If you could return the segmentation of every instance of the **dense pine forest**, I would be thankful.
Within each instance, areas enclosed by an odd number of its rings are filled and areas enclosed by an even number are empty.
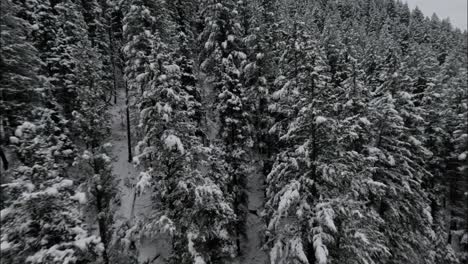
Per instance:
[[[157,264],[462,264],[468,262],[468,35],[437,16],[427,17],[418,9],[410,10],[407,4],[391,0],[0,0],[1,44],[0,64],[1,264]]]

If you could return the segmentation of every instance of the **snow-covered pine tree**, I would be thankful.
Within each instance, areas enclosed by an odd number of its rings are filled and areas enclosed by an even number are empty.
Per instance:
[[[440,184],[445,187],[445,204],[440,205],[445,207],[446,217],[448,217],[447,238],[447,242],[453,246],[459,254],[460,261],[466,261],[468,258],[468,250],[467,207],[467,174],[466,157],[468,154],[467,141],[468,137],[467,132],[467,86],[466,78],[467,70],[464,66],[467,62],[467,57],[459,55],[463,51],[455,49],[447,56],[447,60],[443,68],[440,81],[442,86],[441,95],[445,102],[442,104],[446,127],[444,132],[448,133],[449,144],[443,149],[448,150],[448,153],[441,152],[447,156],[442,156],[445,167],[444,174],[439,177]],[[466,47],[466,41],[463,45]]]
[[[40,79],[39,72],[41,63],[38,52],[27,37],[30,32],[30,24],[18,16],[20,9],[11,0],[2,0],[1,36],[0,71],[0,126],[1,130],[0,139],[0,145],[7,145],[8,137],[13,135],[13,130],[24,120],[30,115],[33,108],[40,100],[41,91],[46,85],[44,81]]]
[[[167,14],[160,8],[164,5],[162,1],[134,0],[122,6],[123,12],[123,31],[124,37],[123,52],[125,59],[125,65],[124,69],[125,79],[130,90],[135,90],[142,95],[153,76],[151,74],[153,69],[161,66],[157,56],[157,52],[164,44],[161,39],[165,33],[167,19],[165,17]]]
[[[374,125],[370,135],[372,143],[368,145],[368,157],[375,159],[372,168],[373,174],[372,179],[375,184],[381,184],[382,192],[370,196],[370,206],[384,219],[386,228],[383,232],[388,239],[387,245],[392,256],[389,263],[399,263],[411,260],[419,260],[423,263],[433,263],[433,257],[424,253],[430,249],[432,228],[429,201],[421,186],[423,180],[431,175],[425,168],[425,160],[433,154],[422,145],[423,137],[412,129],[415,125],[423,123],[423,118],[417,114],[417,108],[413,105],[411,95],[407,92],[410,88],[409,78],[406,74],[400,50],[395,48],[388,50],[389,46],[397,47],[390,33],[387,23],[382,29],[379,38],[386,52],[382,53],[385,59],[382,63],[378,75],[379,85],[373,88],[368,110],[369,115],[368,119]]]
[[[237,218],[237,223],[234,229],[236,233],[230,234],[235,236],[238,252],[240,247],[240,236],[242,235],[245,217],[245,191],[247,148],[251,147],[250,130],[247,101],[245,97],[245,89],[243,85],[243,66],[246,62],[247,57],[243,51],[242,32],[237,5],[234,1],[202,1],[202,15],[205,19],[203,31],[200,36],[200,40],[204,48],[200,55],[201,69],[213,87],[213,94],[215,98],[213,109],[206,109],[206,111],[216,111],[216,118],[220,128],[216,137],[220,141],[216,142],[222,151],[223,159],[227,167],[228,179],[226,183],[227,191],[233,198],[232,205]]]
[[[308,6],[302,2],[289,1],[280,6],[283,31],[280,41],[284,51],[279,62],[279,75],[275,81],[275,85],[279,87],[271,97],[277,102],[270,105],[270,110],[275,113],[278,121],[269,131],[278,135],[281,143],[280,150],[272,169],[267,178],[266,209],[268,228],[267,233],[268,245],[271,249],[270,256],[272,263],[313,263],[316,259],[318,263],[325,263],[328,255],[326,244],[331,241],[330,233],[336,230],[332,220],[334,214],[327,197],[321,200],[317,187],[320,176],[317,168],[319,164],[318,159],[320,155],[317,151],[325,141],[319,142],[326,126],[327,119],[322,111],[322,100],[327,92],[325,87],[327,82],[324,51],[317,47],[317,43],[313,41],[312,34],[317,33],[312,29],[308,29],[302,15]]]
[[[88,205],[86,213],[94,220],[97,225],[100,238],[104,248],[102,253],[103,257],[103,263],[109,263],[109,255],[113,215],[110,204],[116,194],[116,182],[111,174],[110,165],[111,160],[107,152],[105,143],[108,138],[110,124],[109,123],[108,106],[107,101],[103,99],[108,91],[106,88],[108,83],[102,72],[102,57],[98,52],[97,47],[93,47],[90,41],[85,36],[77,46],[79,47],[74,55],[80,62],[75,69],[75,73],[77,77],[77,100],[81,105],[72,112],[74,128],[81,137],[84,149],[80,159],[80,164],[85,170],[82,187],[88,197]]]
[[[196,122],[194,118],[196,101],[188,92],[192,87],[183,86],[182,77],[184,73],[177,64],[179,60],[177,53],[171,54],[169,50],[167,48],[157,50],[158,65],[153,68],[152,76],[154,76],[140,100],[140,122],[139,126],[142,130],[142,138],[136,148],[135,162],[144,166],[144,171],[140,176],[140,180],[137,184],[137,192],[142,193],[149,185],[155,204],[154,211],[148,219],[144,219],[142,235],[149,237],[161,233],[167,232],[172,236],[174,249],[172,260],[176,263],[184,263],[189,261],[190,257],[187,253],[187,231],[192,218],[191,213],[191,204],[194,200],[193,189],[200,181],[196,167],[193,162],[194,157],[193,148],[201,144],[195,134],[196,130]]]
[[[172,52],[171,55],[176,65],[178,65],[180,69],[180,84],[189,97],[187,101],[187,110],[193,121],[196,121],[198,127],[202,125],[202,118],[201,93],[197,78],[195,56],[199,51],[196,44],[197,30],[194,25],[198,22],[195,18],[197,13],[197,1],[191,0],[178,0],[167,4],[171,15],[170,16],[174,24],[174,33],[169,41]],[[204,138],[203,133],[199,128],[197,131],[198,136]]]
[[[341,44],[335,45],[343,47],[334,61],[340,61],[340,79],[338,83],[334,82],[334,95],[330,96],[329,104],[332,109],[329,115],[333,117],[336,127],[333,134],[329,139],[334,147],[336,154],[329,150],[333,158],[328,160],[328,172],[324,173],[328,189],[327,196],[332,198],[332,207],[335,213],[334,219],[336,230],[333,243],[328,246],[330,261],[357,263],[365,262],[370,263],[379,263],[385,261],[389,256],[388,248],[385,244],[385,238],[379,229],[383,220],[376,212],[366,206],[368,197],[381,191],[379,186],[372,184],[372,169],[367,165],[373,162],[364,155],[365,150],[364,146],[371,142],[367,131],[372,125],[367,118],[367,104],[370,92],[365,84],[365,75],[362,64],[364,56],[365,44],[365,32],[359,21],[349,15],[341,25]],[[352,8],[348,6],[345,10]]]
[[[114,53],[115,46],[112,32],[109,30],[112,25],[110,19],[111,6],[108,5],[107,1],[89,0],[83,0],[81,4],[80,12],[82,13],[87,26],[88,38],[91,43],[91,46],[97,49],[101,68],[100,70],[102,77],[100,89],[106,90],[106,97],[110,100],[115,93],[116,85],[117,72]]]
[[[51,82],[54,86],[54,95],[57,101],[63,108],[64,113],[66,117],[70,117],[73,109],[77,108],[78,103],[77,99],[77,89],[80,89],[75,85],[78,81],[75,69],[80,60],[75,55],[79,46],[80,41],[87,38],[87,27],[78,5],[74,2],[70,0],[64,0],[52,6],[52,14],[56,14],[56,24],[51,26],[55,27],[56,33],[53,39],[47,39],[47,42],[51,43],[52,47],[45,48],[50,51],[49,55],[46,59],[48,67],[48,74],[51,78]]]
[[[8,263],[58,263],[83,261],[92,263],[98,259],[102,251],[102,246],[99,236],[91,235],[88,231],[79,211],[79,204],[85,203],[84,194],[78,191],[79,181],[74,181],[67,175],[66,168],[71,165],[75,156],[75,149],[68,136],[68,132],[63,117],[54,111],[38,107],[35,111],[35,115],[31,117],[32,122],[24,121],[15,131],[14,143],[17,156],[21,164],[9,173],[9,181],[2,185],[2,192],[5,191],[7,197],[2,208],[2,235],[1,239],[2,249],[2,259]]]
[[[248,5],[244,1],[245,9],[254,10],[260,10],[260,15],[250,15],[249,22],[250,28],[246,33],[245,40],[246,50],[248,61],[244,68],[244,84],[246,91],[246,97],[248,98],[250,107],[252,127],[252,137],[254,141],[254,149],[261,154],[266,154],[268,160],[270,159],[275,148],[274,139],[267,133],[273,122],[268,110],[268,106],[275,76],[276,64],[274,60],[278,53],[275,47],[275,36],[277,35],[278,25],[277,19],[274,14],[276,13],[276,1],[248,1]],[[265,171],[269,170],[268,161],[265,164]]]
[[[57,15],[54,11],[50,1],[46,0],[47,1],[31,1],[28,12],[32,13],[31,14],[32,20],[30,23],[32,24],[31,31],[32,40],[35,47],[39,52],[40,57],[43,63],[41,70],[41,74],[48,77],[52,76],[51,67],[51,63],[48,59],[52,57],[52,51],[55,46],[55,40],[57,37],[57,24],[58,26]]]

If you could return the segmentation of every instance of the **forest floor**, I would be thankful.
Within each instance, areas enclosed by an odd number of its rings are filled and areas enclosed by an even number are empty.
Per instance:
[[[113,159],[112,168],[112,172],[118,182],[119,194],[120,201],[116,204],[118,205],[115,211],[115,226],[131,226],[152,211],[152,203],[150,195],[146,195],[136,196],[135,184],[139,179],[140,172],[132,163],[128,161],[128,151],[126,125],[126,113],[125,92],[121,88],[117,97],[117,102],[110,110],[112,120],[111,131],[112,155]],[[139,241],[139,250],[138,255],[139,263],[158,264],[163,263],[163,258],[168,255],[170,242],[166,239],[160,238],[149,239],[145,238]],[[155,259],[159,254],[161,257]]]
[[[262,235],[266,226],[260,215],[265,202],[264,189],[264,177],[262,174],[263,161],[260,159],[255,159],[251,167],[251,171],[247,177],[248,212],[246,222],[246,234],[245,241],[243,241],[241,248],[242,255],[240,259],[240,264],[264,264],[268,263],[268,257],[266,252],[262,248],[264,242]]]
[[[128,153],[126,129],[125,107],[124,95],[119,92],[117,103],[112,107],[110,111],[112,119],[111,133],[112,153],[113,158],[112,171],[114,176],[117,177],[119,190],[120,190],[120,205],[116,213],[116,217],[117,221],[125,221],[133,219],[132,210],[134,199],[135,191],[133,187],[134,184],[137,179],[139,173],[135,167],[128,160]]]

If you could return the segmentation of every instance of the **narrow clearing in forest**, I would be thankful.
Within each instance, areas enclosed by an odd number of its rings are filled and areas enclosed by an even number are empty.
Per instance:
[[[118,185],[120,192],[120,202],[115,211],[115,226],[122,226],[122,223],[128,222],[130,224],[134,224],[142,217],[152,210],[150,195],[135,196],[135,185],[138,180],[139,175],[139,171],[132,163],[128,162],[128,151],[126,127],[126,114],[125,92],[121,88],[118,93],[117,102],[110,110],[112,118],[111,134],[112,152],[113,161],[112,166],[112,172],[119,184]],[[153,260],[159,253],[162,256],[154,261],[148,263],[155,264],[163,263],[161,258],[167,255],[169,244],[167,240],[159,239],[141,239],[139,249],[139,262],[144,263],[149,260]]]
[[[248,212],[246,220],[246,238],[241,245],[241,249],[243,253],[240,263],[245,264],[263,264],[267,263],[268,259],[266,252],[262,250],[263,242],[263,233],[266,225],[260,215],[262,209],[264,205],[265,196],[264,195],[264,177],[262,174],[263,160],[257,160],[252,164],[251,171],[247,176],[247,186],[246,186],[248,197]]]

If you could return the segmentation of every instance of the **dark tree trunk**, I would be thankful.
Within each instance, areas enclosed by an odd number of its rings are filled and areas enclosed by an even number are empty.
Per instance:
[[[0,157],[3,165],[3,169],[6,170],[8,170],[9,164],[5,154],[4,153],[2,148],[0,148]]]
[[[106,219],[102,214],[104,210],[101,199],[102,199],[102,194],[100,190],[96,187],[95,189],[96,193],[96,204],[98,215],[98,221],[99,231],[101,239],[102,244],[103,242],[104,249],[102,254],[104,264],[109,264],[109,258],[107,252],[108,248],[107,233],[107,228]]]
[[[133,157],[132,154],[131,134],[130,120],[129,103],[129,95],[128,86],[126,82],[125,86],[126,102],[126,111],[127,129],[127,133],[128,151],[128,162],[132,162]]]

